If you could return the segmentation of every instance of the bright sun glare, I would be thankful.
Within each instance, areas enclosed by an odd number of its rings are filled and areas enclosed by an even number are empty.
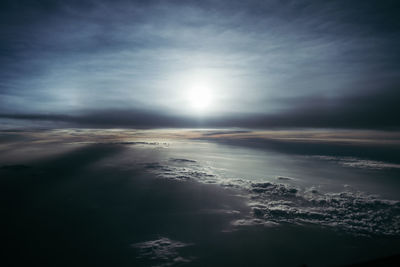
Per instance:
[[[200,86],[198,87],[194,87],[189,90],[188,99],[190,106],[195,110],[199,112],[206,111],[206,109],[211,107],[210,106],[212,101],[212,96],[210,92],[209,88]]]

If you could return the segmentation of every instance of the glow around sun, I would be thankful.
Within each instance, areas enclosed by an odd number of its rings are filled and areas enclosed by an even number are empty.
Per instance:
[[[221,101],[221,90],[224,80],[218,75],[209,71],[201,70],[187,70],[189,71],[180,73],[175,76],[172,76],[170,84],[173,84],[176,98],[174,99],[170,99],[171,103],[170,107],[174,110],[180,113],[185,113],[189,116],[192,115],[207,116],[218,110],[221,106],[220,99]],[[165,103],[170,100],[165,99]]]
[[[212,94],[210,89],[206,86],[194,86],[190,88],[189,87],[188,96],[187,94],[188,102],[189,104],[192,109],[198,112],[203,112],[207,110],[209,108],[211,108],[212,100]]]

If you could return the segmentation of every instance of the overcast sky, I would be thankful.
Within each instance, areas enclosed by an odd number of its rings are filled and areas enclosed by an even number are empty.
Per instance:
[[[400,73],[400,5],[398,1],[242,1],[37,1],[18,1],[0,1],[0,117],[74,122],[90,125],[118,126],[175,127],[207,126],[266,127],[274,126],[364,128],[378,128],[399,127]],[[206,100],[201,100],[193,91],[207,91]],[[192,98],[207,102],[204,106]]]

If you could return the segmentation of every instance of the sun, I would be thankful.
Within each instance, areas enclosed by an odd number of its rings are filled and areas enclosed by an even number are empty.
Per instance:
[[[198,112],[202,112],[207,110],[207,109],[211,107],[212,100],[212,96],[211,92],[209,88],[204,86],[195,86],[191,88],[190,87],[188,94],[188,101],[191,108]]]

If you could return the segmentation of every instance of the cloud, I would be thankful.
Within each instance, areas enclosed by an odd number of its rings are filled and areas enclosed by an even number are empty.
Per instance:
[[[226,127],[259,128],[263,129],[289,127],[337,128],[370,129],[399,129],[400,125],[396,115],[400,113],[400,108],[396,100],[400,98],[399,90],[394,87],[379,91],[369,90],[361,95],[354,93],[347,96],[329,97],[294,97],[275,100],[282,102],[281,106],[291,106],[270,114],[246,112],[246,113],[237,112],[229,114],[215,112],[198,117],[194,117],[189,113],[177,113],[161,112],[157,109],[139,108],[134,107],[128,108],[95,108],[77,109],[67,112],[34,112],[26,113],[21,111],[9,113],[0,113],[0,119],[17,119],[29,121],[46,121],[71,123],[64,126],[69,127],[73,124],[85,127],[136,127],[140,128],[163,127],[190,127],[217,128]],[[207,133],[213,135],[218,134],[222,135],[224,132]],[[238,130],[239,133],[246,130]],[[61,124],[60,127],[65,127]]]
[[[103,125],[111,125],[108,119],[103,120],[81,111],[88,110],[116,119],[116,125],[173,126],[195,126],[197,118],[184,95],[198,80],[211,82],[215,98],[208,112],[205,126],[230,126],[269,127],[273,126],[385,128],[399,126],[395,116],[398,110],[394,99],[398,98],[400,60],[396,53],[400,40],[397,36],[399,23],[397,17],[398,4],[392,2],[370,1],[354,1],[350,3],[310,1],[185,1],[104,1],[6,1],[2,2],[0,34],[3,40],[0,52],[0,65],[4,71],[0,75],[0,112],[4,114],[19,114]]]
[[[347,167],[359,168],[364,169],[373,169],[377,170],[390,169],[400,169],[400,164],[384,162],[380,161],[371,160],[367,160],[358,158],[350,157],[344,157],[324,156],[313,156],[316,158],[324,160],[336,162],[341,165]]]
[[[172,240],[166,237],[162,237],[155,240],[132,244],[132,247],[139,250],[139,258],[149,260],[155,262],[156,265],[151,266],[170,266],[178,264],[187,263],[191,261],[191,259],[185,258],[179,255],[178,249],[186,247],[192,245],[178,241]]]
[[[185,162],[178,166],[169,160],[168,162],[161,162],[145,164],[147,170],[154,173],[161,178],[176,180],[183,182],[193,180],[201,183],[216,184],[226,188],[234,188],[236,193],[243,197],[251,208],[251,214],[242,216],[231,223],[235,226],[240,227],[256,225],[275,226],[283,223],[298,224],[313,224],[336,228],[351,233],[359,235],[387,235],[396,236],[400,234],[400,224],[396,223],[399,217],[400,201],[387,200],[377,196],[352,190],[351,188],[345,186],[346,190],[337,193],[321,192],[314,187],[305,188],[284,183],[266,182],[255,182],[249,179],[227,178],[213,173],[213,169],[201,165],[201,163]],[[357,165],[352,167],[372,168],[379,169],[385,168],[384,163],[352,159],[351,163]],[[280,176],[276,178],[281,182],[289,182],[296,179]],[[342,164],[346,164],[348,159],[340,159]],[[389,164],[394,167],[399,164]],[[324,160],[331,160],[331,158],[324,158]]]
[[[177,163],[196,163],[196,161],[194,160],[179,158],[171,158],[170,161]]]
[[[357,159],[359,168],[364,165],[360,163],[369,161],[378,163],[382,166],[391,166],[391,163],[400,163],[399,159],[396,156],[399,152],[398,132],[389,133],[385,132],[354,132],[353,135],[349,135],[345,132],[335,132],[331,130],[332,135],[324,136],[324,131],[314,130],[302,136],[301,131],[297,137],[295,132],[287,131],[282,133],[271,131],[249,134],[242,136],[238,135],[234,136],[216,137],[198,137],[198,139],[206,140],[228,145],[248,147],[263,150],[271,150],[283,153],[290,154],[308,156],[321,156],[336,157],[344,159]],[[386,138],[391,141],[381,141]]]
[[[338,229],[355,234],[399,236],[400,232],[399,217],[400,203],[367,193],[362,193],[343,183],[348,183],[361,188],[375,186],[375,182],[365,180],[359,185],[359,172],[355,173],[357,179],[350,181],[353,176],[346,169],[344,173],[339,169],[327,167],[327,171],[332,174],[333,183],[320,177],[315,174],[315,166],[320,166],[317,161],[322,160],[354,168],[372,169],[371,177],[395,178],[399,164],[364,159],[370,157],[387,158],[397,161],[393,155],[398,155],[398,146],[376,143],[371,138],[369,144],[365,136],[372,136],[378,140],[384,139],[395,140],[397,133],[362,131],[356,137],[354,131],[336,132],[328,131],[324,132],[308,131],[298,133],[287,131],[275,133],[275,140],[258,138],[250,139],[249,134],[260,136],[262,132],[237,133],[234,129],[232,137],[225,133],[222,137],[214,137],[215,141],[225,140],[230,145],[246,145],[246,142],[258,149],[274,149],[280,152],[298,154],[306,157],[295,157],[301,168],[310,168],[308,173],[312,178],[302,175],[291,177],[275,173],[256,182],[258,174],[247,164],[239,165],[227,173],[215,164],[210,164],[208,156],[198,154],[197,144],[183,154],[181,146],[172,146],[167,149],[154,149],[153,143],[142,141],[154,139],[154,132],[158,138],[165,140],[169,135],[173,144],[173,136],[178,136],[182,141],[183,135],[190,139],[194,131],[197,135],[200,130],[126,130],[60,129],[41,131],[6,131],[7,135],[15,135],[19,137],[18,147],[13,146],[11,141],[6,162],[13,158],[15,162],[0,167],[0,172],[15,173],[33,171],[43,173],[43,178],[68,177],[99,163],[125,170],[142,171],[153,174],[159,179],[173,180],[183,184],[188,181],[206,184],[215,184],[227,189],[234,189],[233,194],[245,200],[251,208],[251,214],[232,212],[235,218],[234,226],[241,227],[257,224],[272,226],[284,223],[297,224],[315,224]],[[156,260],[165,258],[168,263],[180,255],[174,252],[178,246],[173,241],[162,238],[136,244],[139,254]],[[241,150],[220,147],[222,153],[243,161]],[[32,156],[36,162],[31,169],[25,167],[20,160]],[[201,210],[206,213],[215,212],[231,213],[227,207],[216,210]],[[357,140],[343,146],[334,143],[352,140]],[[40,159],[42,152],[37,147],[48,152],[47,157]],[[120,144],[146,144],[140,147],[131,146],[127,147]],[[387,170],[394,171],[393,176],[384,175]],[[241,134],[247,136],[242,144],[240,139]],[[185,145],[190,148],[190,140],[185,140]],[[219,151],[212,158],[226,159],[218,156]],[[207,140],[212,140],[213,136],[206,135]],[[25,151],[34,151],[33,156]],[[67,144],[63,149],[59,144]],[[259,164],[264,164],[266,160],[261,160]],[[363,157],[354,157],[358,153]],[[147,154],[143,149],[150,149]],[[293,164],[293,171],[298,168]],[[228,159],[229,165],[234,162]],[[335,189],[328,189],[333,185]]]
[[[315,190],[301,192],[297,188],[286,185],[270,183],[256,183],[250,185],[250,190],[256,194],[252,196],[252,203],[253,215],[262,221],[269,221],[277,223],[290,223],[315,224],[339,228],[351,232],[359,234],[373,234],[398,235],[400,230],[399,226],[395,221],[400,215],[398,211],[400,202],[380,199],[374,196],[364,194],[357,192],[347,192],[323,194]]]

